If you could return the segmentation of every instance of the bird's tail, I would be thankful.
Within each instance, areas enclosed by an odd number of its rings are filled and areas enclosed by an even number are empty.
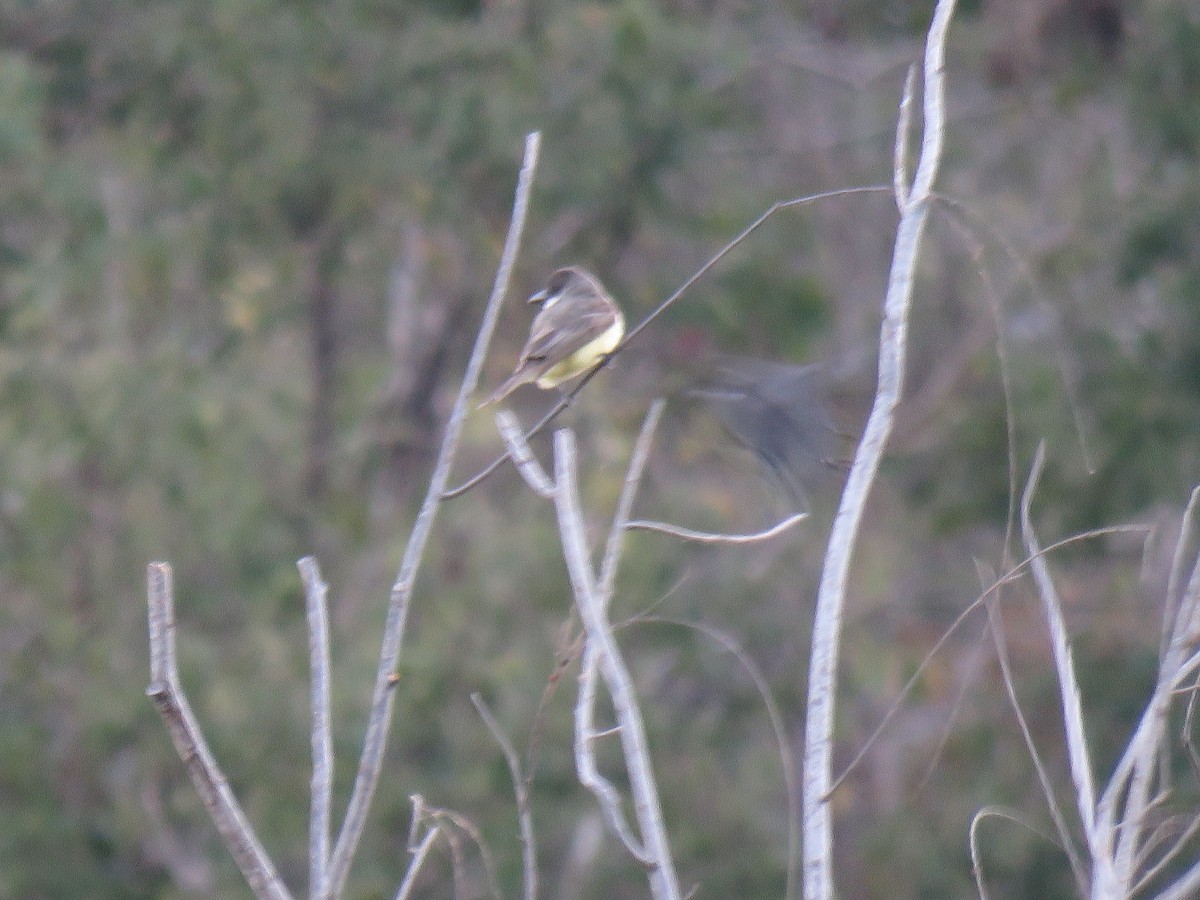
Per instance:
[[[521,385],[528,382],[531,379],[523,372],[517,372],[512,375],[484,400],[478,404],[477,409],[481,409],[498,402],[506,397],[514,390]]]

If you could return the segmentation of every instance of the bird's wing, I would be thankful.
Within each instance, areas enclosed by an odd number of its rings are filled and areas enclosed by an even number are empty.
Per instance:
[[[522,363],[546,363],[551,366],[565,359],[600,336],[612,326],[615,318],[612,307],[600,301],[580,309],[580,304],[557,303],[539,313],[532,324],[530,337],[521,353]]]

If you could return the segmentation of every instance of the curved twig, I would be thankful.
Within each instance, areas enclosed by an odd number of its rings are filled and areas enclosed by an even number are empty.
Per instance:
[[[412,591],[431,529],[446,486],[464,424],[511,275],[526,218],[541,136],[536,132],[527,136],[523,164],[517,180],[512,218],[490,296],[462,384],[452,410],[424,502],[414,524],[396,580],[391,591],[371,705],[354,787],[331,859],[323,897],[341,896],[352,859],[357,848],[380,774],[392,711],[399,654],[405,631]]]
[[[668,523],[650,520],[634,520],[625,524],[625,530],[640,530],[661,533],[689,541],[704,544],[722,544],[739,545],[760,542],[782,533],[808,517],[808,513],[797,513],[762,531],[743,534],[703,532]]]
[[[603,368],[645,329],[679,299],[720,261],[777,213],[783,210],[837,197],[863,193],[892,192],[892,187],[868,185],[833,190],[782,201],[777,201],[714,255],[669,296],[627,333],[623,341],[591,369],[583,375],[567,394],[559,399],[525,435],[527,440],[539,433],[546,425],[560,414],[595,376]],[[449,500],[462,496],[494,473],[511,457],[505,452],[476,474],[458,485],[443,492],[442,499]]]
[[[204,737],[179,680],[177,664],[172,573],[171,566],[163,561],[148,564],[147,583],[151,683],[146,691],[162,718],[198,794],[251,889],[260,900],[291,900],[291,896],[241,808]]]
[[[923,95],[923,133],[919,160],[910,190],[898,194],[907,198],[898,226],[881,327],[878,388],[835,518],[822,571],[814,621],[808,683],[803,782],[804,812],[804,893],[809,900],[827,900],[834,897],[832,816],[828,798],[831,789],[837,665],[849,567],[866,502],[894,422],[894,411],[902,395],[907,352],[907,330],[916,260],[928,213],[930,193],[940,164],[944,130],[944,60],[946,40],[955,0],[938,0],[925,47]],[[896,159],[904,160],[904,154],[897,150]]]
[[[567,429],[560,429],[554,435],[556,492],[554,498],[564,553],[572,588],[586,633],[584,672],[598,668],[603,676],[617,721],[635,811],[644,845],[652,894],[658,900],[679,900],[681,895],[661,813],[661,806],[649,757],[644,725],[629,672],[621,656],[607,618],[607,598],[602,595],[589,558],[578,493],[574,435]],[[577,733],[577,748],[590,756],[594,733]]]
[[[478,692],[471,694],[470,699],[505,757],[513,781],[523,853],[524,885],[523,896],[528,900],[534,900],[537,893],[537,870],[535,836],[529,799],[528,780],[522,776],[520,761],[513,745]]]

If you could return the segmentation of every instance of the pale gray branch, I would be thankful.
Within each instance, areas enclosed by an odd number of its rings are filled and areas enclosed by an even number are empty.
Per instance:
[[[625,530],[643,475],[653,441],[653,437],[666,403],[660,398],[652,403],[645,418],[628,467],[608,538],[601,566],[600,595],[606,604],[613,595]]]
[[[598,653],[589,643],[585,648],[581,662],[578,694],[574,712],[575,730],[574,752],[577,774],[583,787],[595,796],[605,821],[630,854],[643,865],[650,866],[651,858],[625,817],[619,792],[600,772],[593,747],[600,738],[612,730],[598,731],[594,724],[594,718],[598,679]]]
[[[909,143],[912,126],[913,99],[916,88],[917,69],[915,65],[909,65],[898,113],[893,162],[893,190],[898,209],[902,215],[909,203]]]
[[[147,692],[167,727],[173,742],[206,809],[256,897],[266,900],[290,900],[291,896],[233,794],[204,737],[180,683],[177,667],[172,569],[165,561],[148,564],[147,579],[150,664],[151,680]]]
[[[1166,591],[1160,648],[1160,661],[1165,659],[1176,630],[1176,624],[1181,617],[1180,607],[1184,599],[1179,593],[1179,584],[1183,577],[1183,573],[1195,526],[1197,508],[1200,503],[1200,488],[1196,488],[1192,492],[1182,518],[1180,532],[1173,555]]]
[[[807,900],[829,900],[834,896],[832,818],[830,805],[837,664],[848,572],[865,505],[894,422],[894,411],[902,395],[907,349],[907,331],[916,262],[928,212],[931,191],[940,163],[944,126],[944,85],[943,70],[946,40],[955,0],[938,0],[926,42],[923,74],[924,112],[921,152],[911,190],[898,192],[906,200],[898,226],[881,327],[878,384],[874,401],[836,514],[823,567],[814,622],[808,684],[803,783],[804,861],[804,890]]]
[[[396,896],[396,900],[407,900],[415,883],[418,874],[434,842],[441,832],[441,827],[432,825],[428,830],[422,840],[414,847],[409,849],[413,856]]]
[[[1027,551],[1031,559],[1030,568],[1042,602],[1049,632],[1061,698],[1069,764],[1074,785],[1077,806],[1092,859],[1093,873],[1092,890],[1106,890],[1112,875],[1110,854],[1112,835],[1097,828],[1096,811],[1096,791],[1083,720],[1081,692],[1076,678],[1067,629],[1058,595],[1032,524],[1031,505],[1045,459],[1045,442],[1039,445],[1022,499],[1020,512],[1022,531]]]
[[[989,806],[978,811],[972,819],[969,842],[977,891],[981,900],[986,900],[987,896],[980,857],[979,840],[979,829],[986,818],[998,818],[1008,820],[1026,829],[1051,843],[1055,842],[1053,837],[1033,826],[1020,813],[998,806]]]
[[[549,477],[534,455],[519,421],[513,413],[506,409],[500,409],[495,416],[497,428],[519,473],[534,492],[546,499],[552,498],[554,487]]]
[[[650,520],[634,520],[625,524],[625,530],[641,530],[661,533],[687,541],[704,544],[724,544],[737,545],[761,542],[784,532],[800,522],[808,518],[808,513],[798,513],[788,517],[770,528],[757,532],[737,534],[733,533],[713,533],[694,530],[672,524]]]
[[[644,726],[630,675],[621,656],[607,616],[608,598],[599,590],[589,557],[576,479],[576,458],[574,436],[568,429],[560,429],[554,435],[556,492],[554,498],[564,553],[573,591],[586,634],[585,658],[594,652],[609,693],[617,721],[634,807],[648,859],[650,887],[655,900],[679,900],[681,895],[661,815],[661,807],[650,762]]]
[[[527,781],[522,775],[518,756],[513,745],[478,692],[472,693],[471,700],[506,759],[514,785],[519,825],[523,851],[524,883],[523,896],[528,900],[534,900],[537,893],[537,871],[535,838]]]
[[[311,748],[313,765],[310,785],[309,888],[311,897],[322,897],[330,852],[331,798],[334,763],[332,739],[330,688],[330,645],[327,595],[329,586],[323,581],[316,558],[309,556],[299,560],[298,565],[305,591],[310,657]]]
[[[990,601],[987,606],[990,628],[1001,669],[1002,681],[1036,772],[1049,811],[1059,836],[1059,841],[1065,852],[1082,896],[1086,893],[1088,880],[1084,862],[1073,839],[1064,813],[1055,795],[1052,783],[1017,695],[1002,621],[995,603]]]
[[[426,545],[447,484],[464,424],[507,289],[525,223],[533,177],[537,161],[540,137],[535,131],[526,138],[524,160],[516,186],[512,218],[490,296],[465,374],[449,419],[423,504],[414,524],[389,601],[373,695],[356,778],[345,817],[330,861],[326,897],[333,898],[342,894],[352,860],[366,822],[367,813],[379,779],[393,706],[398,663],[414,585]]]

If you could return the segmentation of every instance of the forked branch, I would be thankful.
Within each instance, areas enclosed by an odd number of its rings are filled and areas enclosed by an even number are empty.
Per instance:
[[[835,517],[822,572],[815,616],[809,672],[803,779],[804,893],[809,900],[827,900],[834,896],[832,821],[830,801],[837,663],[849,567],[865,505],[894,422],[894,411],[902,395],[907,349],[907,331],[916,264],[933,186],[941,160],[944,125],[944,86],[943,69],[946,40],[955,0],[938,0],[927,39],[923,72],[923,133],[920,155],[912,184],[906,187],[907,156],[906,152],[910,79],[901,111],[895,156],[896,201],[901,211],[885,300],[881,331],[878,382],[874,402]]]
[[[168,563],[156,562],[148,565],[147,580],[151,682],[146,690],[167,727],[173,742],[204,805],[247,882],[257,897],[263,900],[290,900],[291,896],[233,794],[204,737],[180,683],[177,666],[172,571]]]

